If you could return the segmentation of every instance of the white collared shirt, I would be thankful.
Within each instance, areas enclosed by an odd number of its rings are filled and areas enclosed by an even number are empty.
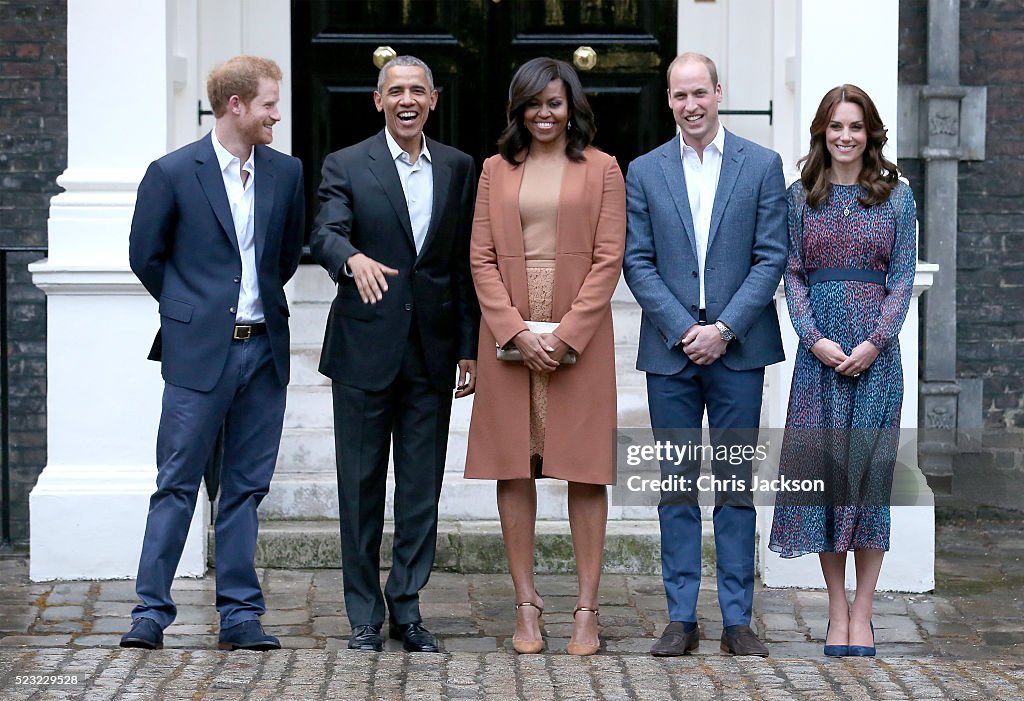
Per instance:
[[[724,148],[724,129],[720,124],[713,141],[703,149],[703,161],[698,155],[695,149],[685,144],[680,134],[681,156],[694,231],[698,262],[700,301],[700,308],[706,308],[705,297],[705,264],[709,239],[712,214],[722,163]]]
[[[211,139],[220,167],[234,225],[241,261],[242,274],[235,319],[237,324],[263,323],[265,319],[259,292],[254,247],[254,186],[255,176],[253,147],[244,165],[221,144],[214,129],[211,133]],[[241,178],[242,168],[249,174],[244,184]]]
[[[385,133],[388,146],[395,163],[405,196],[417,254],[420,253],[428,231],[432,214],[433,186],[432,161],[425,137],[421,135],[422,143],[420,155],[415,163],[411,162],[409,154],[403,150],[392,136],[389,130],[385,128]]]

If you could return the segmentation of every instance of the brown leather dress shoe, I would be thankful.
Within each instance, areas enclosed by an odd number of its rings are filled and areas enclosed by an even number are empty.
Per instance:
[[[685,632],[684,623],[673,621],[666,626],[660,638],[652,647],[650,652],[651,656],[682,656],[698,648],[699,642],[699,627],[690,632]]]
[[[723,630],[720,648],[722,652],[739,656],[759,656],[766,657],[770,655],[768,649],[748,625],[738,625],[734,627],[734,632],[730,634]]]

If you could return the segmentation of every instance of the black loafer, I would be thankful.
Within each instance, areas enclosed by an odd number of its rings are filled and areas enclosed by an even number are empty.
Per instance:
[[[234,650],[238,649],[258,651],[281,649],[280,641],[274,636],[266,634],[258,620],[248,620],[220,631],[218,648],[222,650]]]
[[[396,640],[403,640],[403,650],[410,652],[416,652],[439,653],[440,649],[436,637],[422,626],[420,622],[404,624],[389,623],[389,637]]]
[[[348,644],[348,649],[381,652],[383,648],[382,641],[380,635],[380,626],[370,625],[358,625],[353,628],[351,637]]]
[[[136,648],[154,650],[163,649],[163,630],[152,618],[141,617],[134,620],[131,630],[121,637],[120,646],[126,648]]]
[[[699,627],[689,632],[685,632],[685,624],[681,622],[669,622],[658,641],[651,647],[650,655],[664,657],[685,655],[699,647]]]
[[[768,649],[748,625],[736,625],[732,634],[723,630],[720,648],[722,652],[739,656],[757,656],[766,657],[770,655]]]

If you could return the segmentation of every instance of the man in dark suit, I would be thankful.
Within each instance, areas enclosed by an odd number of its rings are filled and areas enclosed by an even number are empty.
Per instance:
[[[344,593],[352,632],[349,648],[380,651],[385,602],[390,613],[389,633],[409,651],[438,652],[437,639],[422,626],[418,593],[427,583],[435,556],[438,501],[442,484],[456,364],[460,372],[455,398],[473,393],[480,314],[469,271],[468,249],[476,176],[471,157],[423,136],[423,126],[438,97],[429,68],[413,56],[399,56],[382,67],[374,97],[377,109],[385,114],[385,129],[367,140],[329,155],[324,163],[319,196],[321,204],[311,241],[311,253],[338,285],[327,326],[319,371],[332,379],[339,493]],[[378,579],[390,442],[395,450],[394,542],[391,569],[383,595]]]
[[[630,164],[627,180],[628,230],[624,265],[625,279],[643,310],[637,368],[646,372],[650,414],[656,439],[700,445],[700,429],[706,408],[712,441],[716,448],[752,448],[760,419],[765,366],[785,359],[773,300],[787,256],[786,203],[780,155],[722,129],[717,112],[723,93],[713,61],[702,54],[688,53],[675,58],[668,71],[668,102],[680,131],[678,136]],[[718,489],[714,514],[718,591],[723,620],[722,650],[739,655],[768,655],[768,650],[749,627],[753,598],[755,514],[751,491],[751,461],[713,461],[714,476],[731,489]],[[691,492],[663,493],[659,509],[662,543],[662,570],[671,621],[650,652],[657,656],[684,655],[698,646],[696,606],[701,572],[701,514],[695,499],[700,460],[690,460],[676,466],[662,462],[663,477],[683,477]]]
[[[210,134],[153,162],[140,184],[130,235],[130,266],[159,306],[161,326],[150,358],[161,361],[165,384],[157,443],[157,489],[151,498],[137,582],[140,604],[133,609],[133,627],[121,640],[122,647],[162,648],[163,631],[175,618],[176,608],[169,591],[181,555],[204,472],[219,430],[224,429],[224,454],[216,523],[216,603],[221,622],[219,648],[264,650],[281,647],[278,639],[263,632],[259,619],[266,607],[254,566],[258,505],[268,492],[279,449],[289,371],[288,309],[283,287],[297,269],[301,253],[304,218],[301,162],[269,148],[278,113],[280,70],[273,61],[241,55],[213,68],[206,87],[217,125]]]

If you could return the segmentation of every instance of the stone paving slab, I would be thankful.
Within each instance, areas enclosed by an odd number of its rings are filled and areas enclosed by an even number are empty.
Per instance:
[[[875,602],[879,658],[832,660],[821,655],[827,616],[823,591],[756,589],[753,626],[769,645],[773,656],[765,660],[732,658],[718,651],[721,626],[713,577],[705,577],[698,604],[702,633],[700,649],[686,658],[654,659],[647,652],[667,619],[660,576],[639,574],[605,574],[601,590],[603,651],[596,658],[580,659],[565,655],[577,585],[570,574],[539,575],[537,587],[545,598],[546,654],[519,657],[510,650],[514,619],[513,592],[508,575],[435,573],[421,599],[425,625],[440,636],[446,655],[408,655],[392,640],[381,654],[347,651],[348,628],[339,570],[259,569],[267,601],[266,630],[281,637],[286,649],[267,653],[217,652],[217,618],[213,606],[214,576],[174,582],[180,616],[166,632],[166,650],[151,653],[117,648],[119,637],[130,625],[134,581],[31,583],[25,557],[0,557],[0,701],[76,699],[150,700],[459,699],[780,699],[1024,699],[1024,593],[1021,586],[1020,549],[1014,547],[1024,522],[943,523],[939,526],[936,593],[907,595],[880,593]]]
[[[229,699],[291,701],[322,699],[374,699],[383,701],[413,699],[552,699],[610,699],[663,701],[667,699],[813,699],[819,701],[870,699],[1017,699],[1024,696],[1024,663],[986,661],[982,663],[935,658],[878,660],[852,659],[738,658],[702,655],[661,660],[645,655],[600,655],[589,659],[560,655],[515,656],[502,652],[453,652],[443,655],[290,649],[265,653],[240,652],[226,653],[207,649],[146,651],[112,649],[26,648],[0,654],[0,700],[17,701],[33,699],[146,700],[187,701]]]

